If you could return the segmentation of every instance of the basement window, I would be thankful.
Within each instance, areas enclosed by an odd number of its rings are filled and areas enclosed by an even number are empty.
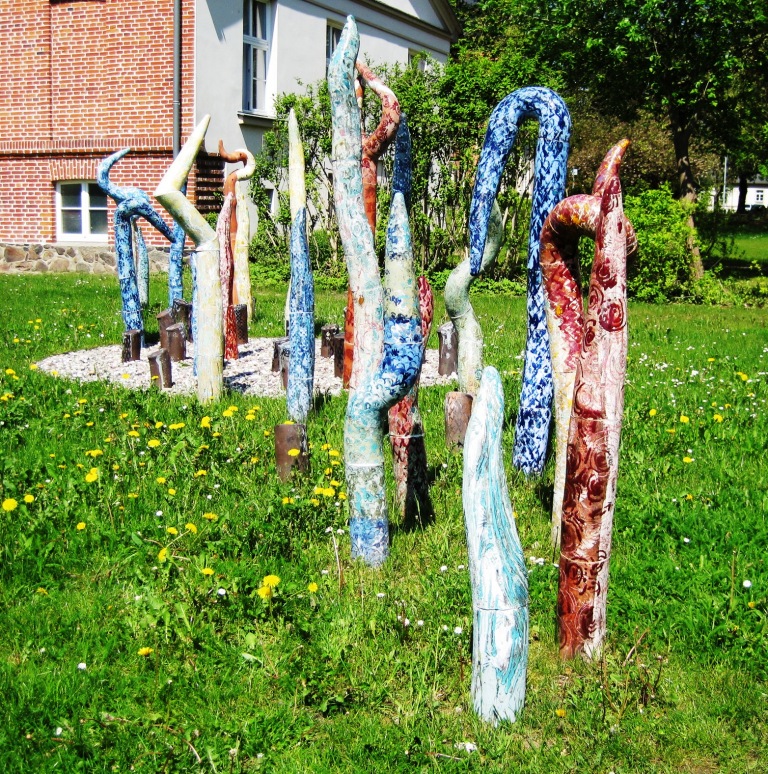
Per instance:
[[[93,181],[61,181],[56,183],[56,220],[57,240],[62,241],[87,241],[103,243],[107,242],[108,227],[107,206],[107,194]]]

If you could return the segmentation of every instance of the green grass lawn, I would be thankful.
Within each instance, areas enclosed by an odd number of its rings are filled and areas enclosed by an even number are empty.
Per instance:
[[[768,768],[768,523],[767,316],[761,309],[630,305],[630,353],[609,594],[607,648],[601,663],[559,661],[555,627],[557,573],[549,542],[552,463],[541,480],[526,480],[510,463],[524,339],[524,299],[475,297],[486,340],[486,359],[503,373],[509,420],[504,436],[510,491],[530,575],[531,643],[526,706],[516,724],[485,725],[473,715],[470,697],[471,602],[461,501],[461,458],[445,450],[442,407],[447,387],[421,390],[436,520],[422,532],[393,528],[391,558],[378,572],[350,561],[343,470],[344,397],[320,402],[310,424],[311,474],[282,484],[274,471],[272,427],[286,418],[284,401],[231,394],[215,406],[112,386],[64,381],[29,367],[45,355],[120,341],[119,292],[114,278],[51,276],[0,276],[0,502],[0,598],[0,772],[432,772],[765,772]],[[278,336],[284,299],[276,292],[257,293],[252,335]],[[344,297],[320,294],[317,321],[340,321]],[[167,291],[155,280],[147,321],[151,333]],[[280,577],[271,600],[258,594],[266,574]]]
[[[740,233],[735,235],[735,246],[745,260],[751,263],[756,262],[760,264],[768,264],[768,233]]]

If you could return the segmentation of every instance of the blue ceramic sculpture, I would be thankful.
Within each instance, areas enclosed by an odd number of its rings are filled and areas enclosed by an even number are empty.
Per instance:
[[[501,176],[518,131],[519,124],[526,118],[536,118],[539,122],[527,265],[528,319],[526,352],[519,412],[517,417],[513,464],[527,474],[541,473],[544,465],[552,413],[553,383],[539,256],[539,239],[544,220],[551,210],[563,197],[565,189],[566,167],[571,127],[570,116],[564,102],[554,91],[541,87],[527,87],[514,92],[501,101],[491,115],[478,167],[470,214],[470,270],[476,276],[480,270],[492,206],[497,193]]]
[[[472,694],[474,709],[482,719],[495,723],[501,720],[513,721],[524,703],[528,650],[529,613],[527,573],[506,483],[501,440],[504,417],[503,389],[499,373],[492,367],[486,367],[483,372],[464,440],[463,499],[473,604]]]
[[[169,254],[169,271],[168,275],[169,307],[173,307],[174,301],[183,299],[183,251],[186,239],[186,233],[182,225],[178,223],[174,223]],[[182,194],[186,195],[186,190],[187,186],[185,182],[181,189]]]
[[[354,361],[350,394],[346,413],[344,451],[350,513],[350,529],[353,557],[359,557],[372,566],[381,566],[388,553],[388,522],[384,480],[383,434],[388,409],[406,394],[419,372],[424,347],[412,255],[410,230],[403,194],[395,193],[390,210],[385,261],[385,292],[382,288],[372,234],[363,204],[360,113],[355,97],[354,65],[359,45],[359,36],[354,18],[349,16],[331,61],[328,74],[333,130],[332,153],[337,217],[349,275],[351,297],[355,306]]]
[[[300,207],[292,225],[290,247],[291,278],[289,304],[290,308],[290,321],[289,337],[290,355],[287,386],[287,408],[289,417],[298,424],[305,424],[312,403],[314,382],[315,349],[314,328],[314,289],[306,231],[306,207]]]
[[[132,223],[140,217],[145,219],[168,239],[173,240],[172,231],[152,206],[148,196],[143,190],[133,187],[118,187],[111,182],[109,177],[112,166],[129,152],[131,148],[125,148],[111,155],[100,163],[97,168],[97,184],[118,204],[114,214],[115,246],[117,254],[118,277],[121,291],[123,320],[126,330],[143,330],[142,307],[134,264],[132,244]]]

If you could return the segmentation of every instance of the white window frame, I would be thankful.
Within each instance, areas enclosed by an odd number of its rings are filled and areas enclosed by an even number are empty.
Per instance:
[[[332,55],[339,42],[343,27],[335,22],[327,21],[326,28],[326,75],[327,75]]]
[[[89,185],[97,185],[96,180],[61,180],[55,182],[55,208],[57,241],[78,243],[87,242],[108,244],[109,240],[108,225],[105,233],[91,233],[90,215],[92,210],[108,212],[108,201],[104,207],[91,206]],[[61,189],[62,185],[80,185],[80,205],[79,210],[81,214],[81,233],[64,233],[63,222],[63,210]]]
[[[242,109],[244,113],[253,113],[266,115],[268,111],[267,104],[269,100],[268,89],[271,47],[271,38],[273,26],[273,18],[274,4],[268,0],[243,0],[243,82]],[[263,83],[264,104],[253,104],[253,88],[254,80],[252,71],[253,49],[265,52],[265,69]],[[246,33],[246,18],[252,18],[251,9],[254,4],[265,5],[264,33],[267,37],[259,38]]]
[[[756,203],[760,203],[760,204],[764,203],[764,190],[756,190],[755,195],[755,199]]]

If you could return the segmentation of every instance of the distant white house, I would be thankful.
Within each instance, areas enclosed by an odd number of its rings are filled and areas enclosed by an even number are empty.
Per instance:
[[[212,116],[206,139],[206,151],[215,153],[220,138],[228,151],[245,146],[254,153],[260,149],[263,132],[273,124],[275,98],[280,93],[297,92],[325,77],[327,65],[348,14],[355,17],[361,37],[360,55],[370,65],[408,63],[414,54],[423,51],[442,63],[446,60],[452,43],[459,34],[458,22],[447,0],[195,0],[195,121],[207,113]]]
[[[747,190],[745,202],[745,206],[747,210],[760,209],[768,207],[768,179],[757,177],[747,182]],[[724,210],[734,212],[737,210],[739,201],[739,188],[737,184],[719,192],[720,201],[720,205]],[[713,191],[711,204],[714,205],[714,197],[718,196],[718,192]]]

